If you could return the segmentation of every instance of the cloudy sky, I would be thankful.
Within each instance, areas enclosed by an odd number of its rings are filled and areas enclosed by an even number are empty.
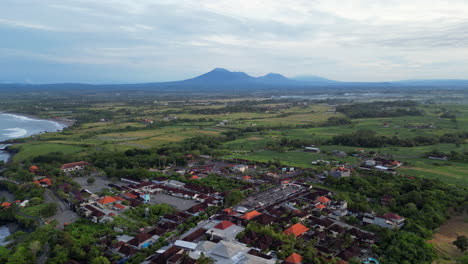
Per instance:
[[[21,82],[40,83],[63,82],[116,83],[161,81],[186,79],[218,67],[247,72],[255,77],[274,71],[290,77],[298,75],[315,75],[342,81],[384,81],[409,79],[445,78],[468,79],[468,0],[462,0],[208,0],[1,0],[0,8],[0,82]]]

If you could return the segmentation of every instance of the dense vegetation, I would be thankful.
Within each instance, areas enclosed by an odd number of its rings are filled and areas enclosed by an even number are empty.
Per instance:
[[[388,117],[411,116],[418,116],[423,115],[422,111],[416,108],[418,104],[413,101],[387,101],[389,102],[375,101],[377,102],[366,103],[362,103],[339,106],[336,109],[336,111],[343,113],[351,118],[365,118]]]

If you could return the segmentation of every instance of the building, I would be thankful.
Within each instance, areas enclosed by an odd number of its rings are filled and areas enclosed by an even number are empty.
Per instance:
[[[200,257],[202,252],[206,256],[214,260],[214,263],[220,264],[237,263],[265,264],[275,264],[277,260],[273,258],[269,259],[264,258],[249,253],[252,251],[249,247],[239,244],[233,242],[221,241],[216,244],[208,241],[201,241],[198,245],[195,251],[190,254],[191,257],[198,258]]]
[[[305,147],[304,150],[306,152],[320,153],[320,149],[316,147]]]
[[[343,167],[340,167],[335,170],[331,171],[330,175],[336,178],[349,177],[351,176],[351,170]]]
[[[244,228],[240,226],[238,226],[231,222],[227,221],[222,221],[217,224],[213,227],[208,230],[207,233],[210,237],[210,240],[225,240],[227,241],[234,240],[238,234],[244,230]]]
[[[285,259],[284,263],[287,264],[300,264],[302,261],[302,256],[296,253],[294,253],[289,256],[289,257]]]
[[[301,236],[308,231],[309,231],[309,228],[308,228],[303,225],[304,224],[299,223],[295,224],[290,227],[283,232],[284,234],[288,235],[292,234],[296,237],[300,237]]]
[[[61,170],[64,172],[70,172],[74,171],[81,170],[85,169],[85,167],[90,165],[89,163],[84,161],[80,161],[80,162],[69,163],[65,164],[62,165]]]
[[[363,218],[363,223],[374,224],[380,226],[380,227],[393,229],[394,228],[400,228],[404,226],[405,219],[402,217],[396,214],[392,213],[388,213],[381,216],[377,216],[369,214],[365,214]]]

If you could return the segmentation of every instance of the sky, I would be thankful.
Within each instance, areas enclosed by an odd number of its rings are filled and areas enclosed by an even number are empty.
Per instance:
[[[0,82],[43,83],[73,82],[94,83],[125,83],[167,81],[191,78],[218,67],[258,76],[273,72],[290,77],[301,75],[313,75],[341,81],[387,81],[413,79],[468,79],[468,0],[234,0],[1,0],[0,5]]]

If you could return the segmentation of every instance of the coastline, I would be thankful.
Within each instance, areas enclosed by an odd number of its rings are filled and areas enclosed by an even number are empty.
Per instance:
[[[0,114],[4,114],[11,115],[17,117],[25,117],[29,119],[36,120],[43,120],[53,122],[59,124],[64,127],[62,129],[73,126],[76,122],[76,120],[69,119],[63,118],[57,118],[59,119],[51,118],[43,118],[33,115],[29,114],[25,114],[16,112],[9,112],[0,110]]]
[[[51,118],[45,119],[35,116],[29,114],[25,114],[10,112],[0,111],[0,114],[9,115],[19,119],[34,121],[47,121],[53,123],[57,127],[56,131],[42,131],[23,137],[12,138],[0,141],[0,145],[5,145],[0,151],[5,153],[9,156],[3,161],[6,163],[11,162],[12,158],[17,152],[11,150],[11,146],[16,144],[23,143],[23,140],[29,137],[45,133],[49,133],[62,131],[66,128],[73,126],[77,120],[63,119],[59,119]]]

